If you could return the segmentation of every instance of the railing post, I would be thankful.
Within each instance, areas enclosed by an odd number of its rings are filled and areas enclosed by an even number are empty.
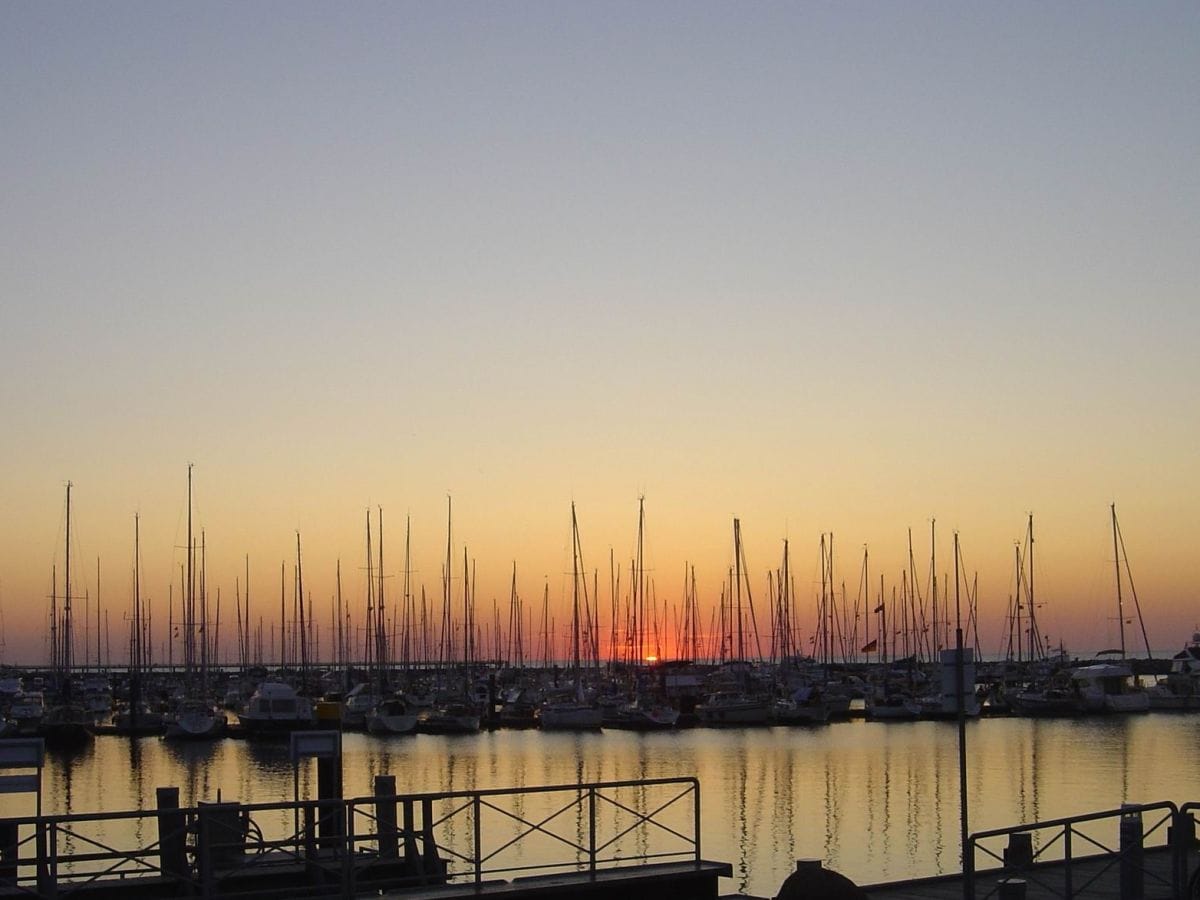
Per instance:
[[[343,802],[343,794],[341,757],[340,752],[335,756],[329,757],[321,756],[317,758],[316,763],[318,778],[318,796],[319,804],[318,828],[321,838],[319,845],[323,848],[335,848],[340,843],[345,831],[345,806]]]
[[[482,858],[481,837],[482,833],[481,822],[481,796],[476,792],[472,797],[474,826],[474,876],[476,884],[480,884],[482,880]]]
[[[702,859],[701,854],[701,813],[700,804],[701,800],[699,779],[692,779],[694,802],[693,831],[695,854],[695,861],[699,863]]]
[[[975,841],[973,836],[968,836],[966,845],[963,850],[963,894],[964,900],[974,900],[974,871]]]
[[[1134,805],[1123,805],[1119,823],[1120,885],[1120,900],[1142,900],[1144,893],[1144,880],[1143,825],[1140,809]]]
[[[317,855],[316,828],[316,817],[314,807],[310,804],[306,804],[303,809],[303,855],[305,859],[311,861],[316,859]]]
[[[1185,809],[1174,811],[1169,837],[1173,859],[1172,874],[1174,897],[1184,898],[1188,879],[1188,857],[1191,849],[1195,842],[1195,821],[1190,809]]]
[[[426,879],[432,878],[437,884],[444,881],[444,873],[443,864],[440,858],[433,830],[433,810],[432,799],[422,799],[422,828],[423,850],[422,863]]]
[[[5,821],[0,823],[0,885],[7,886],[16,886],[18,882],[19,860],[19,827],[16,821]]]
[[[209,898],[213,895],[210,820],[202,809],[197,810],[197,832],[196,851],[199,879],[202,897]]]
[[[403,802],[404,853],[406,865],[410,871],[414,872],[419,876],[423,874],[422,860],[417,848],[415,829],[413,801],[406,798]]]
[[[1066,900],[1070,900],[1074,897],[1073,882],[1073,855],[1072,846],[1073,830],[1070,822],[1067,822],[1064,828],[1064,888]]]
[[[398,855],[398,838],[396,829],[397,819],[396,782],[395,775],[376,775],[374,781],[376,824],[376,836],[380,859],[396,859]]]
[[[344,819],[346,827],[341,850],[341,884],[343,897],[354,897],[356,893],[354,876],[355,836],[356,821],[355,812],[355,806],[351,800],[344,803]]]
[[[156,793],[160,869],[163,874],[182,880],[186,879],[189,873],[186,852],[186,816],[179,808],[179,787],[158,787]]]
[[[43,898],[54,898],[57,894],[57,883],[55,859],[57,841],[53,823],[38,819],[36,826],[37,882],[39,896]]]
[[[596,871],[597,863],[596,838],[596,790],[593,784],[588,790],[589,800],[589,871],[594,875]]]

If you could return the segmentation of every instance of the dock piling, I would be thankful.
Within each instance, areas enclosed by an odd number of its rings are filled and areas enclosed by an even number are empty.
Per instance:
[[[1144,900],[1144,861],[1143,828],[1141,810],[1133,805],[1123,805],[1119,826],[1120,882],[1120,900]]]
[[[186,852],[186,821],[185,814],[179,810],[179,787],[158,787],[156,791],[160,868],[163,874],[185,880],[189,873]]]
[[[17,824],[13,822],[0,822],[0,886],[16,886],[18,877],[18,854],[19,841]]]
[[[341,756],[340,752],[334,757],[318,757],[316,761],[317,773],[318,798],[321,810],[318,823],[318,828],[321,838],[320,844],[322,848],[333,848],[338,846],[344,833],[344,822],[341,818],[343,793]]]
[[[1006,867],[1017,871],[1024,871],[1032,866],[1034,855],[1032,841],[1032,834],[1028,832],[1013,832],[1009,837],[1008,845],[1003,852],[1003,858]]]
[[[396,779],[394,775],[375,775],[374,782],[375,810],[378,851],[381,858],[388,859],[398,859]],[[410,807],[406,807],[406,818],[410,813]],[[408,822],[405,831],[409,830]]]

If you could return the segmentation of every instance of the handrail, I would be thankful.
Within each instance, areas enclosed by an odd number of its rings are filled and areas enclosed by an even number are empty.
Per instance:
[[[1144,880],[1147,876],[1171,886],[1171,897],[1181,898],[1185,880],[1180,874],[1187,868],[1178,861],[1181,808],[1169,801],[1127,805],[1117,808],[979,831],[969,835],[963,856],[963,900],[976,900],[976,854],[997,862],[1001,867],[988,873],[1004,877],[1017,874],[1054,895],[1069,900],[1084,894],[1101,876],[1115,865],[1120,866],[1121,879]],[[1157,834],[1163,838],[1160,847],[1173,853],[1169,880],[1146,868],[1142,855],[1146,845],[1146,838]],[[1117,832],[1118,846],[1113,847],[1083,830],[1079,826],[1115,819],[1122,823]],[[1075,883],[1075,863],[1085,860],[1105,862],[1104,866],[1079,885]],[[1062,889],[1047,882],[1043,866],[1061,866]],[[985,841],[1008,836],[1009,844],[1001,855],[985,845]],[[1049,832],[1048,839],[1035,849],[1032,836],[1040,832]],[[1062,859],[1047,860],[1043,854],[1060,845]],[[1137,825],[1136,834],[1123,835],[1126,818]],[[1145,813],[1163,814],[1147,828],[1142,818]],[[1096,852],[1080,854],[1076,848],[1077,842]],[[1013,841],[1014,835],[1029,835],[1020,845]],[[984,895],[991,898],[996,888]],[[1185,804],[1184,809],[1200,804]]]
[[[96,813],[60,813],[7,818],[3,821],[21,837],[5,862],[19,895],[52,899],[84,884],[162,878],[197,896],[288,893],[286,878],[303,879],[305,895],[352,895],[356,889],[442,883],[456,878],[481,884],[485,878],[568,871],[589,872],[635,862],[700,860],[699,780],[692,776],[402,794],[383,793],[346,799],[314,799],[265,803],[233,803]],[[268,883],[253,873],[270,873]],[[553,802],[528,802],[538,796]],[[518,796],[526,803],[505,802]]]

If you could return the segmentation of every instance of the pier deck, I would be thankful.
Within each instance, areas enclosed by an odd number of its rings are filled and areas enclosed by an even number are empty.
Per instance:
[[[1070,896],[1092,900],[1121,900],[1121,866],[1118,858],[1107,855],[1073,860],[1070,868],[1073,892],[1069,894],[1066,888],[1067,867],[1063,862],[1042,863],[1019,875],[1006,875],[1000,870],[976,872],[974,897],[979,900],[998,897],[998,882],[1004,877],[1021,877],[1026,881],[1026,900],[1058,900]],[[961,874],[863,886],[863,890],[874,900],[964,900],[964,889]],[[1145,900],[1170,900],[1175,896],[1172,878],[1173,855],[1165,849],[1146,850],[1141,871]]]

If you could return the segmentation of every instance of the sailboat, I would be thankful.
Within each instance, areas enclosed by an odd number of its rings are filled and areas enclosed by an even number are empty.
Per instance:
[[[284,680],[262,682],[248,700],[238,718],[242,731],[251,737],[269,737],[282,735],[294,731],[314,728],[316,721],[315,708],[311,699]],[[299,614],[298,643],[300,668],[299,683],[303,689],[307,678],[307,637],[304,625],[304,614],[301,545],[299,532],[297,532],[295,575],[295,598]],[[281,582],[281,645],[283,645],[282,587]]]
[[[187,582],[184,587],[185,692],[165,721],[165,738],[172,740],[207,740],[223,736],[227,728],[227,717],[207,698],[208,680],[208,665],[207,602],[205,576],[204,538],[202,533],[202,552],[199,599],[200,613],[199,631],[200,654],[197,662],[196,645],[197,629],[196,614],[197,598],[196,594],[195,549],[192,520],[192,465],[188,464]]]
[[[74,698],[71,679],[73,642],[72,637],[71,590],[71,495],[72,483],[68,481],[66,488],[66,521],[64,603],[61,624],[55,622],[52,631],[53,656],[58,692],[56,700],[46,708],[39,725],[39,732],[44,739],[47,747],[64,749],[82,746],[93,739],[93,721],[85,706]],[[57,616],[57,609],[53,608],[52,618]]]
[[[1120,643],[1119,648],[1102,652],[1119,657],[1112,661],[1073,669],[1070,675],[1072,686],[1079,699],[1084,712],[1123,713],[1147,712],[1151,705],[1150,696],[1137,681],[1131,665],[1126,659],[1125,617],[1123,585],[1121,565],[1123,558],[1128,575],[1128,562],[1120,532],[1114,504],[1110,506],[1116,581],[1116,594]],[[1130,577],[1130,589],[1144,637],[1145,631],[1136,594]],[[1146,648],[1148,658],[1150,653],[1147,637]]]
[[[575,505],[571,503],[571,517],[573,540],[573,596],[572,619],[572,687],[557,699],[543,702],[538,711],[540,726],[548,730],[599,730],[603,725],[603,710],[587,702],[582,679],[580,604],[580,545]]]
[[[374,701],[365,718],[365,724],[368,731],[376,736],[411,734],[415,732],[419,718],[402,696],[388,694],[388,650],[384,596],[383,539],[382,507],[379,511],[379,545],[378,560],[379,564],[378,587],[373,611],[368,600],[368,626],[374,616],[374,642],[368,641],[371,654],[370,678]],[[368,513],[368,584],[371,580],[369,511]]]
[[[653,673],[643,672],[635,676],[633,699],[606,710],[603,722],[604,727],[635,731],[651,731],[668,730],[676,726],[679,718],[679,711],[669,704],[660,693],[652,689]],[[646,587],[644,560],[644,533],[645,521],[644,498],[639,498],[639,512],[637,538],[637,552],[632,582],[634,615],[635,621],[641,622],[644,632]],[[634,659],[635,667],[640,667],[645,659]],[[637,653],[642,656],[645,648],[637,646]],[[654,646],[654,658],[656,662],[659,648]],[[635,634],[635,644],[641,643]]]
[[[140,592],[140,532],[139,517],[135,514],[134,606],[131,624],[129,686],[128,704],[117,710],[114,719],[116,733],[131,736],[158,734],[163,730],[164,718],[161,712],[150,708],[143,698],[143,673],[145,661],[142,602]]]
[[[753,691],[750,684],[751,669],[745,654],[744,616],[742,605],[744,566],[739,519],[733,518],[734,542],[734,583],[729,594],[736,607],[731,614],[736,629],[732,636],[735,640],[736,660],[729,668],[729,673],[736,677],[733,688],[714,691],[695,709],[700,723],[709,726],[736,726],[765,725],[769,723],[771,708],[770,699],[759,692]],[[746,587],[749,595],[748,581]]]
[[[481,727],[480,710],[470,702],[467,692],[467,684],[472,662],[472,642],[473,624],[470,579],[467,572],[466,553],[464,548],[463,621],[463,667],[461,684],[450,685],[444,679],[444,672],[440,670],[434,705],[419,714],[418,729],[422,733],[445,735],[478,733]],[[454,628],[451,607],[451,539],[452,506],[448,497],[446,558],[443,575],[443,598],[442,629],[439,668],[449,666],[452,658],[453,632]]]

